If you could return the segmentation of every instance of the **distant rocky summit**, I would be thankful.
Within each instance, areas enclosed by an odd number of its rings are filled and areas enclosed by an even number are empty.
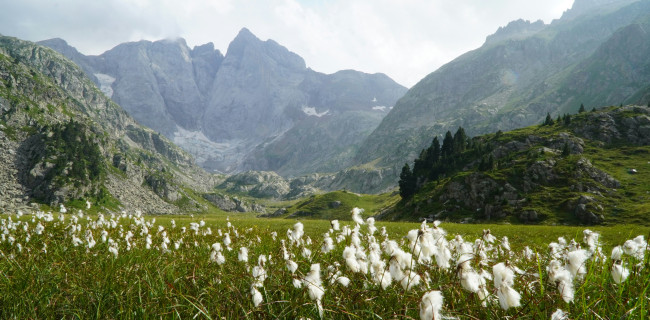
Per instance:
[[[230,44],[225,56],[210,43],[190,49],[183,39],[124,43],[98,56],[85,56],[58,38],[39,42],[60,52],[79,65],[104,93],[126,110],[139,122],[162,134],[193,155],[201,166],[208,169],[228,173],[250,170],[275,171],[287,177],[317,172],[334,172],[350,166],[355,148],[369,135],[407,89],[382,74],[369,74],[347,70],[328,75],[311,70],[301,57],[272,40],[262,41],[244,27]]]

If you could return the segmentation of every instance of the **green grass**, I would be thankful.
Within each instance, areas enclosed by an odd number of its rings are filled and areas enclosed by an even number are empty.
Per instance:
[[[274,231],[280,239],[286,239],[286,231],[297,221],[292,219],[258,219],[249,214],[217,214],[171,216],[146,216],[142,219],[121,218],[116,228],[95,225],[98,215],[85,216],[75,223],[71,215],[66,215],[64,222],[59,222],[55,213],[52,223],[29,215],[18,218],[0,214],[0,225],[7,229],[5,241],[0,241],[0,318],[197,318],[201,319],[234,318],[319,318],[317,309],[304,288],[293,288],[292,279],[302,279],[313,263],[320,263],[325,292],[323,299],[325,318],[347,319],[372,318],[418,318],[420,297],[428,290],[441,290],[445,299],[442,314],[463,319],[478,319],[511,317],[529,319],[547,318],[558,307],[570,313],[572,319],[592,319],[595,313],[604,317],[640,319],[647,316],[650,303],[646,298],[650,283],[647,266],[621,285],[613,284],[608,270],[610,262],[587,261],[588,273],[583,281],[576,281],[576,298],[570,305],[562,301],[554,284],[546,283],[546,244],[561,236],[581,242],[582,228],[572,227],[443,224],[450,240],[458,233],[471,242],[488,227],[496,237],[508,236],[513,250],[510,262],[526,272],[516,276],[514,288],[522,294],[522,307],[502,310],[495,301],[484,308],[474,295],[461,288],[454,268],[442,269],[434,265],[418,264],[412,270],[430,281],[405,292],[397,282],[383,290],[373,282],[370,275],[349,272],[342,257],[343,247],[350,244],[350,236],[325,255],[320,250],[322,236],[329,228],[329,222],[322,220],[303,220],[306,234],[313,242],[287,246],[299,268],[295,274],[289,273],[282,258],[280,242],[271,238]],[[601,233],[606,255],[612,247],[638,234],[649,234],[650,228],[637,226],[593,227]],[[260,307],[253,306],[250,291],[252,281],[251,270],[260,254],[271,256],[264,267],[268,275],[260,291],[264,299]],[[222,240],[216,229],[231,233],[233,251],[224,250],[225,265],[210,262],[210,245]],[[402,222],[396,223],[384,222],[377,225],[387,229],[388,237],[399,242],[409,229],[419,228],[419,224]],[[351,280],[348,287],[329,283],[327,268],[340,262],[339,270]],[[84,240],[86,232],[91,232],[98,245],[92,248],[72,245],[72,234]],[[119,245],[119,255],[115,258],[108,251],[108,244],[101,241],[102,229]],[[163,226],[169,234],[171,251],[163,254],[160,249],[161,237],[157,226]],[[530,246],[540,253],[539,261],[522,259],[518,253],[525,246]],[[202,233],[211,227],[212,235],[196,235],[189,230],[189,222],[205,221]],[[145,249],[145,236],[141,234],[143,220],[148,223],[154,249]],[[249,249],[249,263],[237,262],[237,251],[242,245]],[[128,229],[133,232],[132,249],[127,252],[124,235]],[[503,253],[495,253],[488,267],[504,259]],[[40,236],[34,231],[37,220],[46,227]],[[303,257],[300,253],[304,246],[312,251],[311,257]],[[364,246],[368,240],[365,226],[360,229]],[[173,245],[181,238],[184,243],[176,250]],[[72,224],[80,224],[81,230],[71,231]],[[6,240],[9,235],[16,240],[13,246]],[[542,270],[542,282],[534,276]],[[488,281],[488,289],[494,294],[492,282]],[[383,253],[381,259],[388,262],[390,257]],[[631,258],[626,258],[628,266],[635,262]],[[13,229],[16,220],[23,221]],[[18,249],[15,243],[21,243],[22,249]],[[24,241],[28,232],[30,240]],[[47,253],[42,252],[46,243]]]
[[[364,208],[368,214],[374,215],[399,201],[399,195],[388,193],[377,195],[365,195],[357,194],[345,191],[336,191],[318,195],[314,195],[304,200],[300,201],[288,208],[288,216],[302,217],[312,219],[319,219],[332,220],[336,219],[345,220],[350,220],[350,212],[355,207]]]

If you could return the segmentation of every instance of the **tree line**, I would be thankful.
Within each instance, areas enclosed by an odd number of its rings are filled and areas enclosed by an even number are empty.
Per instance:
[[[409,198],[414,194],[428,181],[434,181],[451,175],[461,170],[470,163],[480,159],[478,163],[478,170],[482,171],[491,170],[494,166],[494,158],[490,153],[491,149],[491,145],[482,140],[469,138],[463,128],[459,127],[453,136],[450,131],[447,131],[441,144],[437,136],[433,140],[429,147],[421,151],[419,156],[416,160],[415,158],[412,169],[407,162],[403,167],[400,176],[399,184],[400,194],[404,199]]]
[[[469,138],[462,127],[459,127],[453,136],[451,131],[447,131],[441,144],[436,135],[429,147],[421,150],[419,157],[415,159],[412,168],[407,162],[402,168],[399,181],[400,196],[404,199],[408,199],[418,192],[425,183],[453,175],[469,165],[475,166],[478,171],[488,171],[494,169],[497,164],[491,152],[493,147],[491,143],[485,139],[477,138]],[[548,113],[541,126],[552,126],[556,125],[569,126],[572,121],[572,116],[568,114],[559,115],[555,121]],[[562,151],[562,156],[567,156],[571,151],[566,143]],[[585,108],[582,103],[577,113],[585,113]],[[499,130],[494,137],[497,138],[503,133]]]

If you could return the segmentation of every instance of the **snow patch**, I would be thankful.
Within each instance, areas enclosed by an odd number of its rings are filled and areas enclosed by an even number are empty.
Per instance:
[[[178,126],[171,140],[176,144],[194,156],[197,163],[201,164],[207,161],[224,161],[226,156],[230,154],[238,154],[245,146],[245,142],[242,140],[231,140],[227,142],[215,142],[209,139],[203,132],[197,131],[190,131]]]
[[[114,78],[109,75],[100,73],[95,73],[94,75],[98,80],[100,85],[100,89],[107,97],[112,98],[113,92],[112,86],[113,82],[117,79]]]
[[[329,114],[329,110],[327,110],[321,113],[318,113],[314,107],[303,106],[302,109],[302,110],[306,115],[311,116],[321,117],[326,115]]]
[[[378,111],[385,112],[392,109],[394,108],[391,106],[390,107],[384,106],[375,106],[371,108],[373,109],[372,110]]]

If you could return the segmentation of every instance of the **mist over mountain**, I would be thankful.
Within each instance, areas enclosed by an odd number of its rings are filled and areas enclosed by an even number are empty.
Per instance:
[[[198,163],[206,168],[223,172],[236,172],[244,169],[273,170],[285,174],[295,175],[320,171],[337,171],[350,165],[357,146],[379,123],[406,89],[382,74],[367,74],[350,70],[327,75],[309,69],[301,57],[272,40],[261,41],[247,29],[242,29],[229,46],[225,56],[210,43],[190,49],[183,39],[124,43],[98,56],[84,56],[60,39],[45,40],[40,43],[59,51],[81,66],[103,91],[126,110],[139,122],[163,134],[196,157]]]
[[[428,75],[405,94],[377,128],[363,143],[356,156],[357,163],[372,163],[379,167],[399,167],[408,159],[414,159],[422,149],[429,145],[434,136],[441,136],[462,126],[472,135],[512,129],[542,122],[548,112],[553,117],[566,113],[575,113],[582,103],[588,108],[633,103],[647,104],[650,79],[648,37],[650,14],[650,1],[577,0],[572,8],[565,13],[562,18],[545,25],[541,22],[515,21],[488,37],[484,45],[461,56]]]

